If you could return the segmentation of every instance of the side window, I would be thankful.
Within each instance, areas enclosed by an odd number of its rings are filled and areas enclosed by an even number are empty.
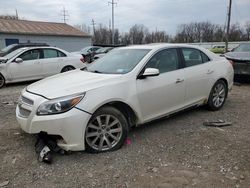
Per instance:
[[[32,60],[39,59],[40,54],[40,50],[36,49],[34,50],[30,50],[25,52],[18,57],[24,60],[22,61],[27,61]]]
[[[207,55],[205,55],[202,51],[201,54],[203,63],[209,62],[210,60]]]
[[[154,55],[149,61],[145,67],[146,68],[155,68],[159,69],[160,74],[161,73],[168,72],[178,69],[178,54],[176,49],[165,49],[167,50],[163,50]]]
[[[182,51],[184,58],[186,67],[189,67],[201,64],[203,63],[201,53],[199,50],[190,48],[183,48]]]
[[[54,58],[58,57],[57,50],[51,49],[43,49],[44,55],[44,59],[49,58]]]
[[[64,52],[58,51],[57,50],[58,56],[59,57],[66,57],[66,54],[62,53]]]

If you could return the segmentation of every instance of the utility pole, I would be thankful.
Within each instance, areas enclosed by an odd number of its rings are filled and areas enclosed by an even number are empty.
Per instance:
[[[92,39],[94,42],[93,43],[97,42],[96,41],[95,36],[95,27],[96,23],[95,22],[93,18],[91,22],[93,23],[91,24],[93,27],[93,35]]]
[[[229,37],[230,26],[231,12],[232,0],[229,0],[228,17],[227,15],[228,18],[227,23],[226,39],[226,46],[224,47],[226,47],[225,51],[227,52],[228,51],[228,47]]]
[[[18,17],[18,13],[17,9],[15,9],[16,13],[16,17],[17,21],[19,18]]]
[[[64,7],[63,6],[62,14],[64,23],[66,23],[67,19],[68,21],[67,17],[69,17],[68,11],[64,9],[66,8]]]
[[[93,18],[91,22],[93,23],[91,24],[93,27],[93,35],[95,35],[95,26],[96,24]]]
[[[115,44],[114,37],[115,39],[114,26],[114,5],[117,5],[116,1],[115,3],[114,0],[113,0],[110,2],[107,3],[112,5],[112,42],[113,46]]]

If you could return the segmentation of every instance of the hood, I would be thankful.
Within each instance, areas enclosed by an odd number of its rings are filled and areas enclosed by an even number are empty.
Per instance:
[[[229,52],[225,54],[225,57],[229,59],[235,60],[250,61],[250,52]]]
[[[78,93],[84,92],[110,84],[119,81],[118,77],[121,77],[121,75],[109,74],[101,74],[84,71],[77,69],[79,70],[70,71],[65,73],[61,73],[51,77],[46,78],[28,86],[27,91],[43,96],[50,99],[61,97]]]

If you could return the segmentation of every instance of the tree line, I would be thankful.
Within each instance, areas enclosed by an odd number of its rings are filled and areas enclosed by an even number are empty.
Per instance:
[[[166,31],[160,30],[150,31],[147,27],[142,24],[136,24],[131,27],[127,32],[121,32],[117,29],[115,29],[115,44],[129,45],[132,44],[142,44],[162,42],[181,43],[209,42],[225,42],[225,35],[226,27],[222,25],[216,24],[207,21],[205,22],[193,22],[186,24],[182,24],[178,26],[176,34],[174,35],[167,34]],[[236,23],[231,25],[229,33],[229,41],[250,41],[250,20],[243,25]],[[93,37],[93,44],[111,44],[112,37],[112,33],[111,29],[106,26],[100,23],[94,30]],[[88,33],[93,29],[85,25],[81,26],[78,25],[77,28]]]

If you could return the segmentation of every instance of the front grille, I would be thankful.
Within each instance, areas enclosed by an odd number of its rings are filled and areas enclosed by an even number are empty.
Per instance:
[[[31,106],[35,103],[33,101],[23,96],[21,96],[21,99],[22,103],[23,103],[27,104]]]
[[[26,98],[28,97],[21,96],[18,103],[19,110],[19,114],[21,117],[28,118],[31,113],[32,107],[34,103],[33,100]]]
[[[25,117],[26,118],[30,115],[31,111],[28,110],[23,108],[20,106],[19,107],[19,114],[21,117]]]

